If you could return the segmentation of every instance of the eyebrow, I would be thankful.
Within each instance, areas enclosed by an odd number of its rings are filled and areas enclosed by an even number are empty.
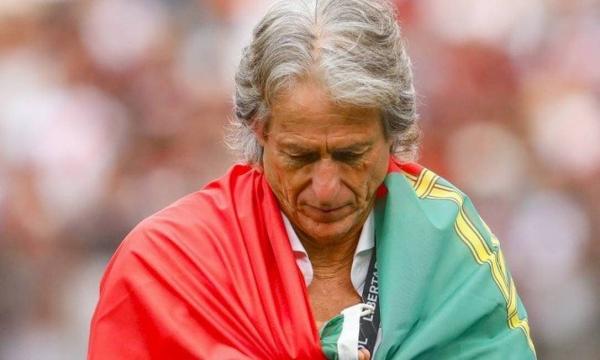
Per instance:
[[[308,147],[302,146],[302,145],[290,142],[282,142],[281,147],[286,151],[299,152],[301,153],[314,151],[314,149]]]
[[[343,146],[329,151],[333,152],[357,152],[366,151],[372,147],[372,141],[365,141],[363,142],[351,144],[347,146]],[[306,152],[312,152],[316,150],[314,148],[306,147],[296,143],[292,142],[283,142],[281,145],[285,151],[299,152],[303,153]]]
[[[372,141],[366,141],[364,142],[352,144],[344,147],[337,148],[332,151],[336,152],[340,152],[339,151],[343,152],[347,151],[348,152],[359,152],[368,150],[372,145]]]

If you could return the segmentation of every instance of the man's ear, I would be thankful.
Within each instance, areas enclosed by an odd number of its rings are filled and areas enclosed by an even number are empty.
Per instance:
[[[264,148],[266,141],[267,143],[268,135],[268,122],[266,119],[262,121],[255,119],[252,125],[252,128],[256,135],[260,145]]]

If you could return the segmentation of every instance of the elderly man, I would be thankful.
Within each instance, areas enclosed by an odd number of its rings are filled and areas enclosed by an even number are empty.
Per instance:
[[[535,359],[526,316],[496,240],[464,194],[427,169],[406,161],[416,146],[415,97],[410,65],[391,6],[383,0],[283,0],[273,6],[256,27],[251,44],[244,50],[236,79],[236,124],[229,142],[245,157],[245,163],[233,166],[226,175],[142,222],[124,241],[110,263],[101,285],[101,296],[92,324],[89,359],[145,358],[200,359],[415,359]]]

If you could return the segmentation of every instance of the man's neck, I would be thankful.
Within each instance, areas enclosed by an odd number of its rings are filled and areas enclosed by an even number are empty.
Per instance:
[[[299,238],[305,249],[311,262],[315,279],[326,279],[340,276],[342,274],[349,276],[353,261],[354,255],[361,231],[333,244],[325,246],[316,243],[303,234],[299,234]]]

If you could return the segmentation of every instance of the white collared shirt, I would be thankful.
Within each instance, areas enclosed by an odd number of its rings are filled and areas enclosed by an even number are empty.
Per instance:
[[[363,226],[354,255],[351,270],[351,282],[358,295],[362,297],[362,292],[366,279],[370,260],[375,247],[374,218],[373,211],[371,211],[366,220]],[[283,220],[290,244],[296,260],[296,263],[303,275],[307,288],[313,280],[313,270],[311,262],[303,245],[299,239],[288,218],[282,213]]]
[[[372,254],[375,249],[375,230],[373,210],[371,210],[363,226],[354,255],[351,270],[351,282],[358,295],[362,298],[362,293],[366,280],[368,269]],[[313,279],[313,268],[307,253],[304,247],[300,241],[288,218],[282,213],[282,215],[285,227],[297,265],[304,277],[305,283],[308,288]],[[373,358],[381,342],[382,332],[380,327],[378,332],[374,350],[370,357]]]

